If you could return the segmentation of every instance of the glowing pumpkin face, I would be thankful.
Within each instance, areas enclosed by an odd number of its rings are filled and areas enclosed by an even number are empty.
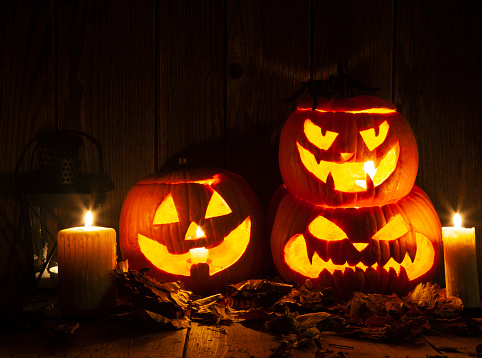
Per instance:
[[[317,108],[313,112],[311,103],[302,103],[288,119],[283,128],[280,141],[279,154],[280,170],[285,184],[291,192],[308,201],[320,205],[336,207],[348,207],[380,205],[395,201],[409,193],[415,181],[418,167],[418,153],[415,138],[409,124],[396,110],[392,104],[378,98],[369,96],[362,96],[319,101]]]
[[[280,199],[272,231],[271,244],[273,258],[281,277],[288,282],[302,283],[309,278],[316,284],[333,287],[336,295],[346,296],[354,291],[403,294],[421,282],[431,280],[441,262],[441,227],[439,219],[429,199],[422,190],[415,186],[413,190],[398,202],[381,206],[358,208],[330,208],[313,205],[301,200],[284,189],[284,196]]]
[[[261,213],[257,200],[245,181],[235,174],[226,171],[202,169],[178,171],[165,176],[153,175],[140,181],[130,190],[123,204],[120,223],[120,245],[123,258],[129,260],[129,264],[133,269],[150,268],[150,274],[167,281],[182,280],[189,288],[201,293],[213,292],[221,289],[229,283],[247,279],[256,273],[259,259],[261,236]]]

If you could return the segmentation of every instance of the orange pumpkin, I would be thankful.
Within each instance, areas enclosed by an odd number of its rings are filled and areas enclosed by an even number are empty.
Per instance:
[[[131,189],[126,197],[122,208],[120,222],[120,247],[123,259],[128,259],[130,267],[134,269],[150,268],[148,274],[166,281],[182,280],[187,287],[198,293],[220,292],[227,284],[241,281],[255,276],[262,258],[263,240],[262,215],[259,202],[247,183],[239,176],[226,170],[214,169],[184,169],[164,175],[155,174],[142,179]]]
[[[280,170],[284,183],[290,192],[312,203],[332,207],[353,207],[381,205],[396,201],[410,192],[415,181],[418,168],[418,153],[416,141],[411,127],[403,116],[397,112],[395,106],[389,102],[372,96],[326,99],[318,99],[316,110],[312,110],[312,100],[300,104],[295,112],[287,120],[282,131],[279,148],[279,160]]]
[[[397,202],[380,206],[353,208],[331,208],[311,204],[290,193],[283,187],[275,196],[278,205],[271,236],[271,247],[274,262],[282,278],[288,282],[301,284],[310,278],[314,284],[333,287],[335,295],[346,296],[354,291],[404,294],[421,282],[425,282],[431,279],[441,263],[442,257],[441,226],[438,216],[427,195],[419,188],[414,186],[412,191]]]

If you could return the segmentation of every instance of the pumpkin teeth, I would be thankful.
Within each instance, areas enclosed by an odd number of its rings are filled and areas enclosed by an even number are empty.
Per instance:
[[[417,246],[412,244],[408,244],[410,245],[407,245],[407,251],[410,258],[412,262],[414,262],[416,258],[417,252]]]
[[[315,254],[316,249],[314,245],[306,245],[307,249],[307,251],[306,249],[308,259],[310,263],[310,264],[314,264],[312,263],[314,252]]]
[[[367,183],[364,168],[364,163],[360,163],[352,160],[348,162],[342,160],[340,153],[340,162],[321,160],[321,151],[317,150],[309,151],[298,142],[296,143],[301,161],[303,165],[309,172],[328,185],[328,177],[330,172],[334,176],[337,184],[336,190],[344,192],[362,192],[366,191],[368,185],[379,186],[396,170],[400,153],[400,144],[397,142],[382,158],[378,157],[372,160],[377,164],[376,173],[371,179],[372,183]],[[353,179],[347,183],[340,179],[349,176]]]
[[[329,172],[329,173],[326,179],[326,192],[329,193],[334,191],[335,189],[335,183],[332,172]]]
[[[301,234],[297,234],[291,238],[285,246],[284,253],[285,260],[289,267],[308,278],[318,278],[322,272],[326,270],[333,275],[337,271],[343,273],[348,266],[334,261],[338,260],[331,254],[332,258],[324,260],[315,252],[310,261],[308,258],[305,237]],[[417,256],[417,260],[412,260],[407,251],[401,263],[399,263],[391,257],[383,264],[380,262],[368,266],[359,261],[356,265],[351,265],[351,269],[358,268],[362,270],[366,273],[371,271],[370,268],[387,272],[393,270],[399,274],[407,276],[409,280],[413,280],[425,274],[429,268],[425,264],[434,262],[435,251],[432,244],[428,238],[421,234],[417,234],[417,243],[416,247],[419,247],[421,252]]]
[[[367,172],[366,174],[366,192],[370,195],[374,195],[375,193],[374,183],[372,178]]]

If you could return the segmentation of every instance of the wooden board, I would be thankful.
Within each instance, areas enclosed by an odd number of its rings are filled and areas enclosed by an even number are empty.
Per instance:
[[[244,177],[257,195],[263,208],[267,210],[270,199],[274,191],[282,182],[279,171],[278,156],[279,138],[283,124],[295,108],[297,103],[282,103],[281,99],[291,96],[301,83],[309,79],[308,44],[308,1],[271,1],[228,1],[227,6],[227,56],[226,65],[228,70],[226,108],[226,152],[227,158],[226,167]]]
[[[238,323],[230,325],[207,325],[193,322],[191,328],[179,330],[167,330],[153,326],[144,326],[105,318],[80,322],[80,327],[71,334],[56,332],[48,327],[23,331],[0,338],[0,357],[36,357],[40,358],[73,357],[160,357],[187,358],[204,357],[209,358],[234,357],[238,358],[269,357],[280,345],[279,337],[262,330],[262,328],[252,329]],[[320,353],[335,356],[377,358],[415,358],[438,357],[456,358],[476,356],[476,346],[481,343],[480,338],[449,335],[443,336],[424,336],[413,341],[398,344],[362,339],[353,339],[326,333],[320,337],[321,348]],[[290,357],[311,358],[315,356],[317,348],[312,342],[301,348],[294,348],[288,352]]]
[[[185,355],[186,358],[203,357],[215,358],[228,357],[268,357],[278,347],[279,343],[275,336],[263,331],[254,330],[239,324],[230,325],[210,326],[194,323],[189,332]]]
[[[154,17],[155,5],[153,1],[103,3],[83,2],[57,2],[58,34],[58,107],[59,129],[79,130],[95,137],[103,148],[104,170],[112,179],[115,189],[109,192],[103,210],[98,213],[97,225],[118,228],[121,207],[125,196],[130,188],[141,178],[153,172],[155,167],[154,155],[155,147],[155,72],[155,36]],[[83,170],[92,174],[98,173],[98,155],[91,143],[86,145]]]
[[[434,3],[415,1],[398,2],[397,15],[397,34],[395,46],[396,59],[395,70],[395,103],[400,111],[409,121],[414,131],[419,150],[419,170],[416,183],[427,193],[439,215],[443,226],[453,226],[453,215],[456,211],[462,214],[464,227],[476,227],[476,236],[478,240],[478,256],[481,257],[482,217],[482,187],[479,179],[482,175],[482,146],[480,142],[482,135],[482,121],[477,113],[482,109],[480,99],[482,93],[480,64],[482,60],[482,48],[476,39],[482,38],[482,25],[476,19],[482,15],[482,4],[477,1],[463,1],[459,3],[446,2]],[[482,271],[482,261],[479,259],[479,276]],[[443,273],[439,280],[443,283]]]
[[[13,287],[18,289],[33,278],[33,270],[29,273],[29,264],[33,265],[33,257],[27,257],[26,247],[30,244],[23,234],[20,201],[20,175],[30,170],[30,158],[36,143],[28,143],[36,138],[40,130],[55,130],[55,116],[54,112],[55,90],[54,80],[55,76],[54,40],[53,25],[54,21],[52,0],[42,0],[40,1],[1,1],[0,6],[0,86],[0,151],[2,158],[0,162],[0,287]]]
[[[410,342],[398,344],[390,344],[386,342],[347,338],[334,335],[324,335],[325,340],[323,343],[324,348],[337,352],[342,352],[348,356],[354,356],[362,358],[404,358],[408,357],[415,358],[424,358],[432,356],[437,356],[438,352],[431,347],[424,339],[420,338]]]
[[[4,337],[0,344],[0,356],[5,357],[85,357],[162,357],[171,358],[182,358],[186,335],[186,329],[173,331],[165,331],[158,327],[150,327],[131,325],[113,320],[100,320],[80,322],[80,327],[72,334],[67,333],[54,335],[53,331],[43,330],[26,331],[22,334],[16,334]]]
[[[430,346],[435,350],[441,354],[446,356],[450,358],[452,357],[471,356],[478,356],[476,350],[477,346],[482,344],[482,337],[472,337],[464,336],[466,337],[452,335],[448,334],[443,335],[425,336],[423,337]]]
[[[157,148],[155,153],[157,170],[172,170],[176,168],[180,158],[186,158],[190,166],[224,166],[224,80],[225,76],[224,57],[224,44],[225,23],[224,2],[219,0],[209,1],[172,1],[156,2],[156,42],[157,54],[156,71],[158,87],[157,95],[156,132],[154,132]]]
[[[394,9],[394,2],[388,1],[343,0],[334,2],[314,1],[313,8],[314,38],[314,62],[315,78],[319,80],[327,80],[331,74],[338,78],[338,60],[344,58],[347,62],[349,75],[368,86],[382,88],[374,95],[391,101],[392,87],[393,49],[393,33],[395,24]]]
[[[309,0],[240,0],[166,1],[64,2],[44,0],[33,3],[24,1],[2,2],[0,6],[1,39],[0,77],[1,89],[0,116],[3,131],[0,135],[0,147],[3,158],[0,165],[0,284],[4,288],[21,285],[27,264],[18,196],[14,196],[16,185],[15,168],[27,143],[41,130],[76,129],[97,137],[104,150],[104,169],[112,178],[116,190],[108,193],[103,219],[98,224],[117,228],[123,200],[130,187],[139,179],[155,171],[172,168],[180,157],[194,158],[192,164],[222,166],[243,176],[252,187],[266,211],[271,196],[281,181],[277,159],[279,135],[284,122],[297,103],[281,104],[280,99],[289,96],[309,75]],[[313,1],[315,79],[325,79],[336,72],[339,57],[346,58],[352,76],[369,85],[381,87],[380,97],[393,101],[412,126],[419,146],[420,162],[417,183],[429,195],[445,226],[451,225],[453,210],[463,213],[465,226],[476,227],[478,256],[482,258],[482,188],[480,184],[482,149],[479,140],[482,135],[482,125],[479,119],[482,76],[481,68],[482,2],[475,0],[431,2],[344,0],[335,2]],[[96,151],[86,151],[85,171],[96,171]],[[442,272],[437,282],[444,284]],[[28,171],[28,162],[20,170]],[[482,277],[482,259],[478,270]]]

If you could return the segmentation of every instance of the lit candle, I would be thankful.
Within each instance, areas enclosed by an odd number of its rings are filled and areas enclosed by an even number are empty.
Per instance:
[[[206,263],[207,263],[208,252],[209,250],[203,247],[199,248],[196,248],[190,249],[191,260],[191,264]]]
[[[469,308],[480,307],[479,284],[477,266],[475,232],[475,228],[465,228],[461,227],[461,218],[459,214],[455,214],[454,219],[454,227],[443,227],[442,231],[444,252],[445,272],[446,286],[447,296],[455,296],[461,299],[465,307]]]
[[[58,280],[59,302],[61,309],[68,315],[90,316],[104,313],[115,306],[116,298],[115,278],[111,274],[116,265],[116,231],[111,228],[92,226],[92,214],[87,212],[84,227],[76,227],[59,231],[58,236]]]

